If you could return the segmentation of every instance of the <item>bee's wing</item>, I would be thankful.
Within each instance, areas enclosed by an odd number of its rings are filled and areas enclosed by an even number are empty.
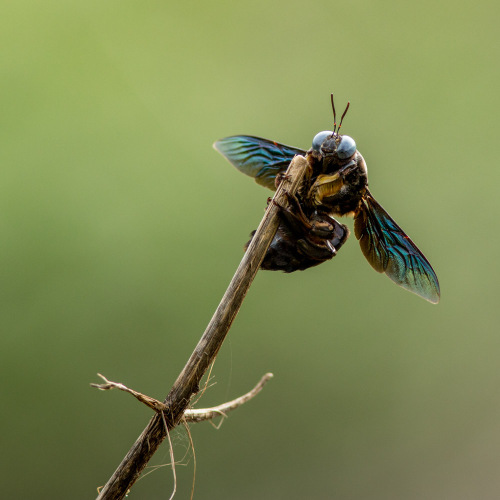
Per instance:
[[[430,263],[412,241],[373,197],[368,191],[361,201],[360,208],[355,217],[355,234],[359,241],[363,254],[375,270],[384,273],[397,284],[433,303],[438,303],[440,298],[440,289],[438,279]]]
[[[281,172],[285,172],[289,164],[295,155],[305,155],[304,150],[288,146],[262,138],[252,136],[240,135],[223,138],[215,142],[213,146],[220,153],[234,166],[243,173],[255,179],[257,183],[270,189],[275,190],[275,179],[277,174]]]

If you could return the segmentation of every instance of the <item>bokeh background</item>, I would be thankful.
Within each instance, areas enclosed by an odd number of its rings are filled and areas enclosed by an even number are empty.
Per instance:
[[[497,499],[500,494],[500,333],[497,324],[499,277],[498,195],[499,77],[498,2],[301,1],[95,1],[75,2],[22,0],[3,4],[0,25],[0,242],[1,497],[6,498],[91,498],[113,471],[150,418],[150,411],[122,392],[103,393],[89,387],[98,372],[162,400],[205,328],[242,256],[242,246],[261,218],[269,193],[233,168],[211,148],[217,138],[239,133],[258,135],[307,149],[315,133],[333,126],[329,95],[334,91],[338,108],[352,102],[342,130],[354,137],[368,164],[372,192],[429,257],[441,281],[442,301],[436,307],[401,289],[367,265],[353,236],[332,262],[298,274],[259,273],[212,370],[212,383],[197,407],[214,405],[246,392],[268,370],[276,375],[260,396],[230,416],[218,431],[207,422],[192,426],[197,462],[195,499]],[[167,446],[163,445],[151,464],[160,466],[136,484],[128,498],[168,499],[173,486]],[[194,460],[184,429],[173,433],[178,479],[178,498],[189,498]]]

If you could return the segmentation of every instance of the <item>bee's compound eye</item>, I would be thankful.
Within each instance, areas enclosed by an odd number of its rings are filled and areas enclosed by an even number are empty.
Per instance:
[[[322,132],[317,133],[312,142],[312,149],[316,151],[320,151],[321,146],[327,137],[332,136],[334,132],[330,131],[322,131]]]
[[[354,140],[350,137],[344,134],[341,139],[340,143],[337,148],[337,155],[339,159],[345,159],[349,158],[355,154],[356,150],[356,144]]]

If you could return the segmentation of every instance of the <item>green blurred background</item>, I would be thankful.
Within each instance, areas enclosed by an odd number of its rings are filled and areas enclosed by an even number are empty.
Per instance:
[[[214,405],[248,391],[266,371],[276,375],[260,396],[233,414],[217,432],[208,422],[192,426],[197,462],[195,499],[497,499],[500,494],[500,340],[495,311],[498,307],[498,222],[499,50],[497,2],[300,1],[212,2],[133,1],[41,2],[30,0],[4,3],[0,25],[1,145],[0,149],[1,465],[2,498],[93,498],[97,486],[104,484],[147,422],[151,412],[123,392],[102,393],[88,387],[98,372],[162,400],[205,328],[241,258],[242,246],[261,218],[269,193],[235,170],[211,148],[216,138],[239,133],[259,135],[307,149],[315,133],[333,126],[329,95],[333,90],[339,108],[352,101],[342,130],[354,138],[368,165],[372,192],[429,257],[441,281],[442,302],[436,307],[404,291],[370,269],[353,236],[333,261],[301,274],[259,273],[214,366],[213,382],[197,406]],[[194,463],[185,432],[180,429],[173,434],[178,476],[178,498],[189,498]],[[172,490],[171,470],[164,466],[138,482],[128,498],[166,499]],[[168,448],[163,444],[152,463],[168,464]]]

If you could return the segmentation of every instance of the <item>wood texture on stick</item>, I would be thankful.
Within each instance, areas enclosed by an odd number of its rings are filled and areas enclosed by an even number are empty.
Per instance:
[[[210,365],[214,360],[225,338],[266,253],[279,225],[278,207],[271,202],[221,301],[198,344],[171,389],[165,401],[168,408],[164,415],[169,430],[177,426],[193,395],[198,392],[201,379]],[[164,422],[161,414],[156,414],[135,442],[116,470],[97,496],[98,500],[123,499],[166,436]],[[285,191],[294,194],[300,185],[308,165],[307,160],[302,156],[296,156],[290,164],[286,173],[273,198],[280,206],[287,206],[287,201]]]

